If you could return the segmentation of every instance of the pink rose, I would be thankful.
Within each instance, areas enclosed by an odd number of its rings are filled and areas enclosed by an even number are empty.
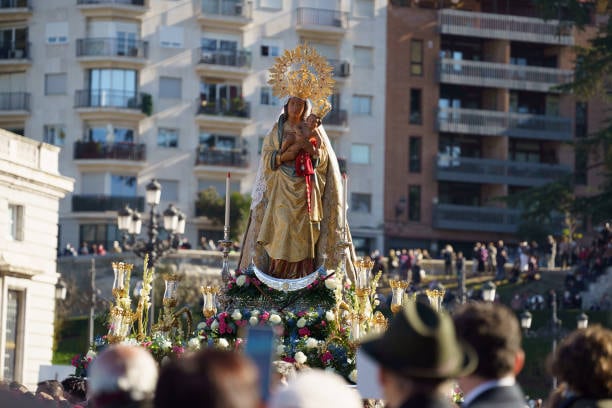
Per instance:
[[[307,327],[303,327],[298,330],[298,334],[302,337],[308,336],[310,335],[310,331]]]

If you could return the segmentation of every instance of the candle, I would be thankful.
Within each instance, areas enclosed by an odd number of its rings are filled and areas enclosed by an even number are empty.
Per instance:
[[[226,187],[225,206],[225,227],[229,228],[230,216],[230,174],[228,171],[226,181]]]
[[[342,231],[344,233],[346,221],[346,209],[347,187],[347,178],[346,174],[342,174],[342,198],[340,220]],[[344,235],[342,238],[344,239]]]

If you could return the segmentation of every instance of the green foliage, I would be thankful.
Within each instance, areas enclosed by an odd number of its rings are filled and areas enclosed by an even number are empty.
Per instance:
[[[153,104],[152,95],[147,93],[142,93],[142,105],[141,109],[143,113],[150,117],[153,111]]]
[[[233,191],[230,195],[230,239],[236,239],[243,235],[248,220],[251,200],[249,196],[241,194]],[[223,225],[225,217],[225,199],[219,195],[215,189],[211,187],[200,192],[196,204],[197,212],[207,217],[214,223],[218,225]]]

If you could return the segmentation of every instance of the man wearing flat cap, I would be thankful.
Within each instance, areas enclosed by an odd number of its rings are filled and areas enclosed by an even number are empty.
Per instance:
[[[447,314],[437,312],[427,304],[420,302],[412,302],[407,305],[394,317],[385,333],[364,341],[361,346],[364,352],[374,359],[379,365],[379,382],[388,407],[393,408],[447,408],[452,406],[448,395],[446,395],[448,380],[472,372],[476,366],[477,362],[476,352],[469,346],[461,343],[456,336],[452,320]]]

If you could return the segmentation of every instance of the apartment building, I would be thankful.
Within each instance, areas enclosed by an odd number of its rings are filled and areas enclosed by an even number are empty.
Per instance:
[[[436,256],[447,242],[469,253],[475,241],[497,242],[500,238],[512,244],[521,238],[516,235],[521,213],[496,198],[556,179],[574,171],[578,183],[596,185],[594,173],[588,175],[585,156],[578,155],[565,143],[586,134],[602,124],[604,116],[601,104],[577,103],[572,96],[557,92],[552,88],[572,80],[573,55],[571,47],[575,44],[584,44],[592,28],[581,34],[567,24],[539,19],[530,1],[390,1],[388,13],[388,30],[387,93],[385,159],[385,235],[387,248],[416,247],[430,249]]]
[[[322,122],[349,174],[350,206],[349,218],[356,247],[363,252],[383,247],[383,145],[385,100],[386,22],[386,2],[382,0],[256,0],[8,0],[1,3],[2,46],[0,50],[0,127],[33,139],[61,146],[60,172],[76,179],[74,192],[60,202],[60,246],[86,241],[110,246],[118,237],[115,212],[126,204],[146,215],[145,186],[154,177],[162,184],[161,212],[172,202],[187,215],[186,237],[195,245],[201,235],[220,240],[223,226],[215,225],[194,207],[198,192],[211,186],[225,196],[225,175],[231,171],[231,191],[250,193],[260,156],[261,141],[276,120],[284,102],[274,98],[266,82],[275,57],[305,40],[333,63],[337,90],[331,99],[333,109]]]

